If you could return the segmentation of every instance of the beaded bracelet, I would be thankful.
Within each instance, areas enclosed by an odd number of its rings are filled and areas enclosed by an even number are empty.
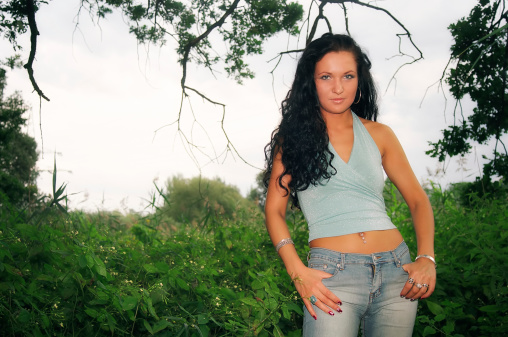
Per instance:
[[[437,269],[437,265],[435,260],[432,256],[423,254],[422,255],[418,255],[415,259],[415,261],[419,259],[420,258],[426,258],[430,260],[431,260],[434,264]]]
[[[282,248],[284,245],[289,244],[294,244],[294,243],[291,238],[287,238],[283,239],[277,244],[275,248],[276,250],[277,253],[281,247]]]

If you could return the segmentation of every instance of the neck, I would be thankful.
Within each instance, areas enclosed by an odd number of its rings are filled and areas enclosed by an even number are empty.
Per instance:
[[[339,114],[334,114],[322,111],[322,116],[324,120],[328,130],[332,129],[335,130],[339,130],[351,127],[353,122],[353,118],[351,109],[349,109],[344,112]]]

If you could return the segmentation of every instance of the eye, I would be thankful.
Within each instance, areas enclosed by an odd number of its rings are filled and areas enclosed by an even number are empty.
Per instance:
[[[351,79],[355,78],[355,76],[351,74],[348,74],[344,77],[347,79]]]
[[[323,75],[318,78],[322,80],[327,80],[331,79],[331,76],[329,75]]]

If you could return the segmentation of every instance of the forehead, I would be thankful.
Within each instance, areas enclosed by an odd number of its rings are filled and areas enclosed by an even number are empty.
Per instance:
[[[315,72],[338,72],[357,71],[357,64],[354,56],[352,52],[346,51],[340,51],[336,52],[334,51],[326,54],[316,63]]]

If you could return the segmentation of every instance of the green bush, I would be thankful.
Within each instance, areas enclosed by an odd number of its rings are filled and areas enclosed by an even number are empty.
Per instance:
[[[284,267],[274,250],[265,229],[263,217],[256,209],[238,210],[234,219],[227,219],[210,214],[200,226],[179,226],[177,230],[165,231],[157,217],[136,215],[127,217],[109,213],[86,214],[78,212],[66,214],[54,206],[33,213],[5,208],[0,209],[0,334],[9,336],[301,336],[302,304]],[[420,301],[414,336],[502,336],[507,329],[507,273],[504,267],[508,261],[506,199],[494,200],[472,196],[468,209],[461,205],[457,195],[434,186],[428,192],[435,210],[436,224],[436,256],[438,263],[438,284],[435,292],[429,299]],[[386,192],[388,212],[403,234],[412,252],[416,252],[416,244],[408,209],[389,184]],[[290,212],[287,220],[302,260],[308,251],[306,225],[300,212]]]
[[[443,192],[439,186],[432,185],[429,195],[434,211],[436,227],[435,242],[435,253],[438,264],[436,290],[430,298],[420,301],[414,336],[504,336],[508,330],[508,272],[505,267],[508,262],[508,211],[506,195],[498,199],[485,195],[481,198],[474,194],[468,194],[467,206],[463,206],[464,196],[461,189],[453,189]],[[410,214],[407,207],[394,203],[392,210],[398,226],[409,245],[412,253],[416,253],[416,241],[410,220]]]

